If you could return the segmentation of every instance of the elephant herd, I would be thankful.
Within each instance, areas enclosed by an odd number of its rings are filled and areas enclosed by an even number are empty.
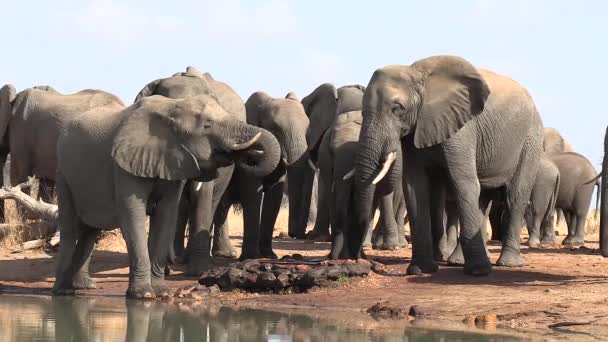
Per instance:
[[[528,90],[510,78],[477,67],[457,56],[432,56],[408,65],[391,65],[375,70],[367,86],[322,84],[301,100],[291,91],[283,98],[275,98],[262,91],[255,92],[244,102],[230,86],[194,68],[146,84],[129,107],[111,93],[89,89],[65,96],[48,86],[37,86],[17,93],[12,84],[0,88],[0,128],[2,157],[11,154],[11,183],[18,184],[33,174],[56,189],[61,236],[54,295],[69,295],[82,288],[96,288],[89,272],[89,261],[100,231],[120,227],[127,246],[130,263],[128,298],[153,298],[171,293],[164,280],[169,263],[186,262],[186,275],[197,276],[208,269],[211,256],[237,256],[230,242],[226,220],[231,205],[242,208],[244,228],[241,259],[277,257],[272,248],[272,234],[285,191],[289,202],[288,236],[332,242],[329,258],[364,258],[363,246],[369,239],[374,248],[395,249],[407,246],[403,220],[408,216],[411,233],[412,255],[407,274],[436,272],[438,260],[463,266],[466,274],[487,275],[492,269],[486,246],[485,220],[489,215],[493,239],[502,241],[502,252],[495,265],[513,267],[525,265],[520,252],[522,221],[528,226],[530,248],[554,243],[553,211],[561,210],[568,226],[567,245],[583,245],[585,222],[594,186],[599,184],[599,176],[587,159],[574,151],[557,130],[543,127],[541,116]],[[378,208],[381,217],[372,232],[373,216]],[[307,222],[313,218],[315,227],[306,235]]]

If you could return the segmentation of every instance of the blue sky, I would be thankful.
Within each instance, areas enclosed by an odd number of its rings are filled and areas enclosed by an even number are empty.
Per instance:
[[[85,88],[99,88],[115,93],[129,104],[143,85],[156,78],[165,77],[192,65],[230,84],[245,100],[253,91],[264,90],[275,96],[283,96],[293,89],[301,98],[322,82],[367,84],[373,70],[387,64],[410,64],[417,59],[436,54],[454,54],[467,58],[476,65],[509,75],[529,89],[541,112],[545,126],[556,127],[570,140],[576,150],[588,157],[599,170],[608,112],[597,101],[606,97],[604,85],[608,79],[607,1],[527,1],[523,0],[415,1],[278,1],[237,1],[79,0],[29,1],[2,1],[4,32],[0,57],[0,84],[13,83],[20,90],[34,85],[48,84],[64,92],[73,92]]]

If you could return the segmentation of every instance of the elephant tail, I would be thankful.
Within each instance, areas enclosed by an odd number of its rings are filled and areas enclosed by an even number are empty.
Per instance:
[[[601,177],[596,179],[595,186],[597,187],[596,196],[596,208],[594,212],[594,219],[597,219],[598,217],[598,213],[600,209],[599,204],[600,206],[601,184]]]
[[[554,190],[553,190],[549,204],[549,206],[545,212],[543,219],[543,225],[547,224],[548,222],[552,222],[553,216],[555,209],[557,199],[560,185],[560,176],[558,172],[554,185]]]

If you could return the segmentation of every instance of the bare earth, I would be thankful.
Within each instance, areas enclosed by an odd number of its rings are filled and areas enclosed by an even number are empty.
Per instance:
[[[371,259],[387,265],[382,275],[372,272],[368,278],[354,279],[331,288],[316,289],[304,294],[276,295],[262,295],[237,292],[225,293],[212,300],[220,304],[293,311],[336,312],[364,315],[366,309],[377,303],[388,301],[390,306],[407,310],[412,305],[419,305],[424,311],[427,318],[446,326],[458,325],[467,316],[492,312],[498,315],[498,327],[546,338],[562,338],[579,340],[608,338],[608,260],[598,254],[597,235],[587,237],[588,243],[582,249],[554,248],[532,250],[522,246],[522,252],[528,265],[521,268],[494,267],[493,272],[487,277],[472,277],[463,275],[462,268],[442,265],[438,273],[421,276],[404,276],[411,254],[411,248],[394,251],[377,251],[369,249],[365,252]],[[0,250],[0,293],[49,295],[54,279],[54,255],[39,250],[12,254],[7,250]],[[86,295],[110,295],[123,296],[127,288],[128,260],[121,237],[112,237],[101,242],[93,255],[92,268],[99,289],[86,291]],[[317,243],[276,237],[274,244],[275,252],[280,255],[299,253],[307,257],[324,257],[328,252],[330,243]],[[195,284],[197,279],[183,277],[178,265],[167,279],[172,288]],[[232,233],[234,247],[240,248],[242,229],[237,224]],[[493,263],[499,257],[500,245],[491,242],[490,249]],[[224,264],[233,260],[223,259],[215,262]],[[276,234],[287,229],[278,226]]]

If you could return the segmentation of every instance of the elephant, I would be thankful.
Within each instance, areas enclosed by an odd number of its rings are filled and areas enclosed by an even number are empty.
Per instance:
[[[600,202],[602,207],[599,208],[600,216],[600,228],[599,226],[600,234],[600,254],[604,257],[608,257],[608,126],[605,131],[604,142],[604,155],[602,161],[602,169],[600,173],[597,177],[600,177],[601,181],[600,180],[601,185],[599,197],[601,198]]]
[[[595,185],[598,189],[598,196],[596,200],[599,202],[600,182],[592,163],[585,157],[575,152],[565,152],[562,153],[550,155],[550,159],[556,166],[559,171],[560,177],[559,191],[555,205],[555,209],[561,209],[564,213],[568,227],[568,235],[562,242],[563,245],[574,246],[584,245],[585,233],[585,225]],[[599,208],[598,202],[595,206]]]
[[[566,152],[575,152],[570,142],[565,139],[557,129],[549,127],[545,127],[543,130],[543,150],[546,154],[551,155]]]
[[[234,164],[217,168],[217,176],[205,182],[187,181],[181,198],[174,244],[170,256],[175,261],[185,261],[187,265],[186,274],[197,275],[207,268],[210,246],[210,237],[213,230],[213,247],[212,252],[213,256],[232,257],[236,254],[230,242],[228,228],[225,224],[213,226],[213,218],[220,201],[233,178]],[[216,97],[221,106],[236,119],[245,122],[246,118],[245,106],[239,95],[225,83],[215,80],[211,74],[201,72],[193,66],[188,66],[185,72],[179,72],[167,78],[157,79],[145,85],[135,98],[135,102],[152,95],[162,95],[169,98],[180,99],[203,94],[210,94]],[[187,248],[184,248],[185,229],[188,224],[190,230]]]
[[[330,128],[338,114],[338,105],[339,97],[354,96],[353,98],[348,97],[341,100],[343,104],[350,103],[353,110],[361,107],[361,99],[356,92],[345,92],[344,90],[351,88],[357,89],[363,92],[365,87],[357,84],[344,86],[338,89],[332,83],[324,83],[313,90],[310,94],[303,98],[301,102],[310,120],[310,124],[306,133],[306,138],[309,149],[311,164],[316,165],[320,156],[318,152],[326,131]],[[315,221],[313,230],[307,234],[307,238],[319,241],[331,241],[329,228],[330,224],[329,207],[330,199],[323,197],[326,194],[330,193],[330,185],[324,183],[319,173],[317,180],[317,208]]]
[[[245,220],[254,220],[260,216],[259,229],[260,233],[259,244],[261,256],[277,258],[272,249],[272,234],[286,185],[293,191],[288,191],[288,204],[289,208],[288,231],[300,239],[305,238],[305,233],[311,202],[315,170],[308,165],[308,146],[306,140],[306,134],[309,124],[309,120],[300,101],[293,92],[288,93],[285,98],[274,98],[261,90],[252,94],[245,103],[248,123],[266,129],[275,135],[281,146],[281,159],[273,177],[258,181],[262,187],[261,191],[250,192],[243,195],[248,198],[252,198],[253,207],[257,208],[252,218],[245,216]],[[248,245],[254,247],[256,243],[247,241]],[[256,182],[252,179],[249,183]],[[259,212],[261,207],[261,218]]]
[[[9,151],[11,155],[10,170],[11,185],[16,185],[27,181],[29,176],[35,176],[40,179],[41,183],[52,189],[54,185],[57,166],[56,144],[61,130],[68,122],[81,113],[89,109],[114,104],[123,105],[122,101],[114,95],[101,90],[86,89],[73,94],[62,94],[49,86],[37,86],[17,93],[13,85],[7,84],[0,89],[0,139],[2,143],[0,147],[0,159],[5,160]],[[52,191],[49,193],[41,192],[45,201],[50,202],[52,198]]]
[[[269,132],[236,119],[221,106],[213,95],[200,95],[183,99],[173,99],[156,95],[144,98],[129,107],[114,104],[86,111],[70,122],[59,137],[57,144],[58,168],[56,180],[61,236],[55,283],[52,290],[54,295],[72,295],[78,288],[95,288],[95,283],[89,274],[88,266],[96,238],[102,230],[119,227],[126,242],[130,264],[127,297],[144,299],[170,296],[170,290],[164,280],[167,257],[174,238],[179,202],[186,180],[209,181],[217,176],[217,169],[234,163],[238,169],[262,177],[273,171],[279,163],[280,148],[275,137]],[[146,238],[146,215],[150,216],[149,238]]]
[[[560,187],[560,172],[557,166],[553,163],[548,155],[544,154],[541,158],[539,168],[531,194],[530,200],[526,210],[525,217],[529,238],[527,243],[529,247],[534,248],[541,246],[551,245],[555,245],[555,233],[553,225],[553,216]]]
[[[493,194],[500,193],[507,204],[507,229],[504,234],[502,251],[496,265],[509,267],[524,266],[524,261],[520,254],[520,226],[538,168],[542,149],[542,121],[532,98],[524,87],[511,79],[488,70],[476,68],[464,58],[444,55],[425,58],[410,65],[391,65],[375,70],[368,84],[363,99],[363,121],[355,165],[355,186],[353,224],[357,236],[353,240],[351,254],[360,258],[364,230],[371,219],[374,187],[371,183],[389,159],[401,146],[403,157],[403,186],[410,223],[412,240],[412,258],[407,270],[407,275],[436,272],[438,267],[433,258],[432,226],[438,223],[432,217],[442,217],[442,213],[437,213],[449,189],[457,201],[460,230],[460,243],[464,257],[464,273],[471,275],[488,275],[492,268],[488,258],[481,229],[485,212]]]

